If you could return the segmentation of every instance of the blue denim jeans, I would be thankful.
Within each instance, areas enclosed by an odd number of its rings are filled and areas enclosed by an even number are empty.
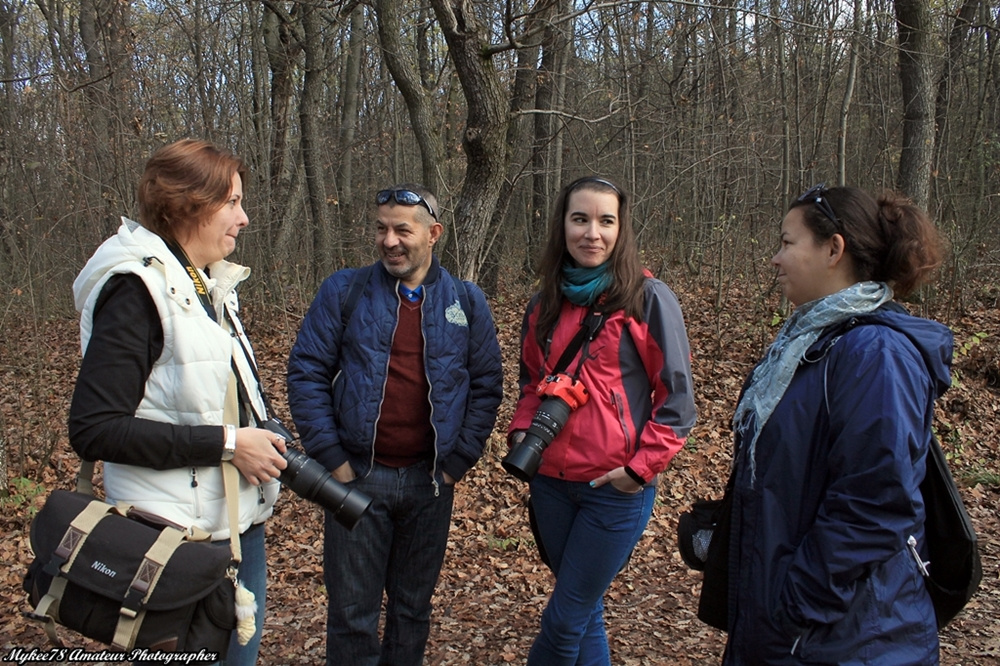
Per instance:
[[[439,482],[437,498],[428,463],[402,468],[391,468],[376,463],[368,475],[348,484],[370,496],[374,501],[352,530],[348,530],[335,521],[328,511],[325,517],[324,579],[329,595],[326,662],[328,666],[416,666],[421,665],[430,627],[431,599],[443,562],[451,519],[454,488]],[[386,598],[386,617],[383,637],[380,642],[378,628],[384,590]]]
[[[554,589],[542,616],[541,627],[528,656],[528,666],[610,666],[610,656],[603,616],[603,596],[640,538],[652,512],[656,488],[648,487],[633,495],[622,493],[609,484],[594,488],[583,482],[568,482],[538,474],[531,482],[531,497],[544,547],[550,558],[556,579]]]

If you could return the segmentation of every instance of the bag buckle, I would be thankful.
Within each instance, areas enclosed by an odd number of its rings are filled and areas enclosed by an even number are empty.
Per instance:
[[[143,602],[150,588],[152,578],[146,578],[141,575],[137,575],[130,586],[122,603],[120,614],[133,620],[137,616]],[[148,560],[144,560],[140,569],[140,574],[145,573],[144,570],[147,566],[153,564]],[[152,573],[155,575],[155,569]]]

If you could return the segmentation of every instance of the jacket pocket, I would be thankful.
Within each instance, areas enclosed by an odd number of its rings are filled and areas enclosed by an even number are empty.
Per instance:
[[[625,406],[625,402],[621,394],[616,391],[612,391],[612,403],[615,409],[624,436],[625,450],[625,454],[632,454],[633,450],[631,429],[628,420],[628,412]]]
[[[342,369],[338,369],[331,382],[331,403],[333,407],[334,413],[339,413],[342,407],[341,403],[345,392],[344,387],[345,381],[344,374]]]
[[[814,633],[814,628],[806,628],[793,637],[791,647],[789,654],[802,659],[807,659],[810,651],[812,634]]]

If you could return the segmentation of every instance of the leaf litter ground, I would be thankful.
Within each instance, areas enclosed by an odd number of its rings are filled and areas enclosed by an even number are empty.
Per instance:
[[[686,568],[676,551],[676,518],[695,498],[721,495],[729,463],[731,433],[728,423],[741,382],[776,330],[770,326],[778,303],[729,290],[723,300],[711,286],[674,286],[684,310],[691,341],[699,418],[688,444],[661,477],[654,514],[626,570],[619,575],[606,595],[606,617],[613,664],[635,665],[719,663],[726,636],[695,618],[701,575]],[[459,486],[446,561],[437,590],[426,664],[492,666],[524,663],[553,581],[538,557],[527,524],[525,486],[502,471],[503,431],[511,415],[515,398],[519,328],[525,299],[521,296],[495,299],[493,305],[505,358],[505,399],[485,456]],[[66,440],[65,421],[79,360],[77,324],[72,320],[40,321],[28,317],[5,323],[0,355],[0,425],[7,448],[11,497],[4,501],[0,518],[4,536],[0,545],[0,602],[9,610],[0,620],[0,660],[16,648],[48,648],[43,631],[21,615],[27,606],[20,582],[32,557],[27,537],[31,512],[41,506],[48,489],[72,487],[78,463]],[[936,428],[953,465],[981,541],[984,577],[980,591],[956,620],[941,632],[941,662],[947,666],[994,664],[1000,657],[1000,577],[998,573],[1000,526],[1000,315],[994,303],[975,303],[951,324],[956,335],[956,385],[937,406]],[[324,658],[326,596],[322,576],[322,511],[285,491],[268,525],[269,585],[267,616],[260,661],[261,665],[320,664]],[[283,376],[298,314],[262,308],[247,317],[265,381],[280,416],[288,420]],[[67,646],[96,650],[102,646],[64,632]]]

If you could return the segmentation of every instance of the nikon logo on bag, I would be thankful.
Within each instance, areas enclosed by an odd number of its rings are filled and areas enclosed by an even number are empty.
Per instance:
[[[95,560],[91,566],[91,568],[96,570],[101,573],[113,578],[116,576],[117,572],[113,570],[107,566],[103,563]]]

